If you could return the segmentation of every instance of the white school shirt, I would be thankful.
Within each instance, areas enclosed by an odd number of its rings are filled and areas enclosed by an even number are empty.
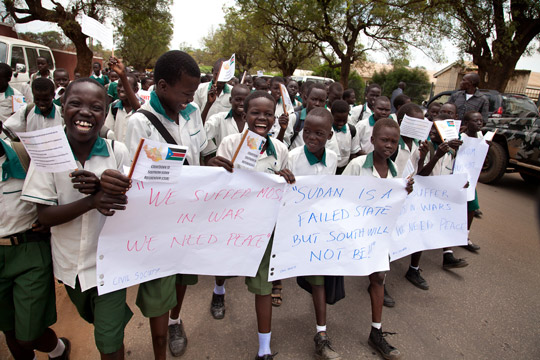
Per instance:
[[[0,93],[0,121],[5,122],[6,119],[13,115],[13,95],[22,95],[22,93],[16,89],[8,85],[7,89],[4,93]]]
[[[4,122],[4,125],[14,132],[28,132],[53,127],[58,125],[63,126],[64,122],[61,111],[61,108],[53,103],[53,108],[47,117],[43,116],[38,107],[34,105],[32,109],[29,112],[27,118],[25,118],[26,109],[30,104],[22,107],[14,114]]]
[[[54,274],[56,278],[74,289],[78,275],[82,292],[97,286],[96,275],[96,261],[98,238],[105,221],[106,217],[97,210],[93,209],[66,223],[51,227],[51,243]],[[87,196],[74,189],[68,171],[57,173],[36,172],[35,167],[31,164],[23,189],[22,200],[52,206],[69,204]],[[116,141],[112,150],[112,140],[106,140],[98,137],[84,166],[77,160],[77,168],[93,172],[99,179],[105,169],[115,169],[122,172],[125,165],[129,165],[130,160],[128,150],[123,143]]]
[[[336,139],[339,150],[339,155],[340,159],[338,163],[338,167],[343,167],[347,165],[349,161],[351,154],[357,154],[360,150],[360,138],[357,133],[353,138],[350,129],[351,124],[345,124],[343,128],[338,131],[333,127],[334,133],[333,139],[334,138]],[[342,131],[344,127],[345,132]]]
[[[0,140],[0,145],[4,148],[5,154],[0,157],[0,166],[2,177],[2,181],[0,181],[0,238],[19,233],[31,229],[32,225],[37,219],[37,212],[35,204],[20,200],[24,182],[25,173],[15,152],[11,149],[9,140],[5,141]]]
[[[288,157],[288,166],[292,173],[299,176],[308,175],[335,175],[338,163],[337,154],[331,150],[326,149],[320,162],[312,153],[308,151],[305,145],[302,147],[298,147],[290,151]]]
[[[345,169],[342,175],[365,176],[369,176],[377,178],[381,178],[373,163],[373,151],[368,154],[357,157],[350,162]],[[387,159],[388,165],[388,172],[386,178],[394,178],[398,177],[397,171],[394,163],[389,159]]]
[[[228,112],[232,107],[230,100],[232,87],[226,83],[225,86],[208,111],[206,119],[215,114],[222,112]],[[195,93],[194,96],[193,102],[197,104],[200,109],[201,113],[204,109],[206,105],[208,93],[214,81],[207,83],[201,83]]]
[[[418,170],[418,163],[420,156],[419,147],[419,143],[417,139],[413,139],[412,143],[412,147],[410,150],[400,135],[396,158],[394,162],[396,166],[397,170],[398,177],[402,177],[402,175],[406,167],[408,161],[410,160],[414,168],[415,174]]]
[[[274,138],[267,137],[267,150],[261,154],[257,161],[254,169],[255,171],[264,172],[272,174],[283,169],[287,168],[288,160],[288,151],[286,145]],[[231,161],[240,143],[242,137],[242,133],[237,134],[233,134],[228,136],[223,139],[217,151],[217,155],[225,158]],[[234,167],[242,168],[241,164]]]
[[[109,111],[106,119],[104,125],[108,128],[113,131],[114,135],[114,139],[125,142],[126,134],[127,130],[127,126],[129,119],[134,113],[134,111],[127,113],[124,108],[121,100],[117,100],[111,104],[111,108]],[[113,108],[117,108],[116,119],[112,111]],[[109,133],[108,136],[109,139]]]
[[[288,145],[290,144],[290,140],[294,131],[294,125],[296,121],[296,115],[295,117],[294,107],[286,106],[287,113],[289,114],[289,122],[287,127],[285,131],[283,142]],[[269,136],[276,138],[280,132],[279,117],[284,113],[283,108],[281,97],[276,105],[275,112],[274,111],[275,120],[274,124],[269,132]]]
[[[348,122],[352,125],[356,125],[360,121],[368,119],[373,113],[372,111],[367,104],[364,104],[353,107],[351,110],[348,118]],[[360,120],[359,117],[362,112],[362,114],[362,118]],[[363,109],[364,109],[363,114],[362,111]]]
[[[334,133],[331,138],[326,142],[325,148],[332,151],[337,154],[338,160],[339,161],[341,161],[339,146],[337,140],[337,138]],[[305,143],[303,139],[303,129],[302,129],[294,141],[291,145],[289,149],[291,150],[300,147],[304,147]]]
[[[236,122],[233,116],[232,109],[228,112],[223,112],[213,115],[206,120],[204,127],[208,139],[211,140],[213,139],[218,148],[223,139],[229,135],[240,133]],[[244,126],[243,130],[247,129],[247,122]]]
[[[179,124],[177,124],[167,116],[155,92],[152,92],[150,101],[142,105],[141,108],[152,112],[164,126],[179,145],[187,146],[189,148],[186,158],[190,165],[200,165],[200,154],[205,156],[215,152],[216,146],[207,140],[206,133],[203,126],[200,111],[197,105],[193,103],[188,104],[187,108],[179,113]],[[144,114],[137,112],[129,118],[126,134],[125,143],[129,150],[131,157],[133,157],[135,153],[141,138],[162,142],[167,142]]]
[[[356,124],[357,134],[356,136],[359,138],[360,148],[365,154],[372,152],[374,149],[373,145],[371,142],[371,138],[375,121],[371,114],[367,119],[361,121]]]

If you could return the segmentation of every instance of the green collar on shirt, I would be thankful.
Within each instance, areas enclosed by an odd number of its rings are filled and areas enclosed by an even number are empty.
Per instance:
[[[332,125],[332,126],[334,130],[334,131],[338,132],[342,132],[346,134],[347,132],[347,124],[345,124],[340,128],[338,128],[334,125]]]
[[[61,102],[61,98],[57,98],[59,99],[54,99],[53,102],[54,104],[60,107],[62,106]]]
[[[85,160],[90,160],[91,156],[96,156],[109,157],[110,155],[108,150],[107,143],[104,139],[98,136],[95,142],[87,159]],[[77,158],[74,153],[75,160],[79,160]]]
[[[225,119],[232,118],[233,118],[233,115],[232,108],[227,114],[225,117]]]
[[[222,91],[223,93],[227,94],[231,92],[231,90],[230,86],[226,83]],[[208,90],[210,90],[213,84],[213,80],[209,83]]]
[[[405,149],[406,148],[406,144],[400,135],[399,141],[399,145],[401,149]],[[419,141],[417,139],[413,139],[413,141],[418,147],[419,145]]]
[[[326,163],[326,151],[324,151],[322,157],[320,161],[314,154],[309,151],[306,145],[304,145],[304,152],[307,159],[310,165],[312,165],[312,166],[320,162],[321,163],[325,166],[327,166]]]
[[[56,118],[55,117],[55,107],[53,103],[51,110],[47,116],[45,116],[45,118],[52,119]],[[38,106],[34,106],[34,113],[40,115],[44,116],[38,107]]]
[[[4,149],[6,155],[6,159],[2,165],[2,181],[6,181],[10,178],[21,179],[25,179],[26,174],[15,151],[8,145],[4,141],[0,139],[0,144]]]
[[[123,100],[118,100],[113,106],[114,108],[118,108],[122,110],[124,109],[124,107],[122,101]]]
[[[373,156],[373,152],[367,154],[366,159],[362,167],[368,169],[368,168],[372,168],[374,167]],[[397,175],[397,170],[396,170],[394,165],[390,159],[387,159],[388,166],[391,173],[393,177],[396,177]]]
[[[158,113],[162,115],[168,120],[171,122],[174,122],[166,113],[155,91],[152,91],[150,95],[150,104],[153,109]],[[196,111],[196,107],[191,104],[188,104],[186,108],[186,109],[180,111],[179,114],[187,121],[191,120],[190,119],[190,114]]]
[[[373,113],[372,116],[371,114],[368,120],[369,122],[369,125],[373,127],[375,125],[375,121]]]
[[[305,108],[303,108],[300,114],[300,120],[303,121],[304,121],[307,115],[307,109]]]
[[[5,92],[4,91],[5,98],[9,98],[7,97],[14,95],[14,91],[12,87],[8,85]]]
[[[271,140],[270,136],[267,136],[267,145],[266,152],[267,156],[274,156],[277,160],[277,154],[274,146]]]

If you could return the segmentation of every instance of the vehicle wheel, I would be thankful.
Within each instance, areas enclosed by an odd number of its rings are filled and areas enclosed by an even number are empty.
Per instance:
[[[534,184],[538,185],[540,182],[540,177],[535,176],[527,173],[521,172],[520,171],[520,175],[524,181],[530,184]]]
[[[489,148],[481,173],[479,177],[479,181],[487,184],[494,183],[500,179],[504,174],[506,170],[508,159],[505,149],[499,144],[495,142],[492,142]]]

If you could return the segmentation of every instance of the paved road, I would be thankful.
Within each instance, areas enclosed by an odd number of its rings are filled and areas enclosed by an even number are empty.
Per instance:
[[[442,254],[437,250],[425,253],[421,265],[423,273],[431,288],[428,292],[417,289],[404,279],[408,264],[407,258],[392,263],[386,286],[397,302],[397,307],[383,311],[383,329],[398,333],[389,337],[390,343],[399,348],[407,359],[540,359],[540,245],[535,206],[536,189],[522,181],[518,174],[508,175],[496,186],[478,185],[478,192],[484,219],[474,221],[470,238],[482,247],[478,255],[462,249],[456,249],[456,255],[468,259],[469,267],[452,271],[442,271]],[[209,312],[209,303],[213,286],[213,278],[201,277],[199,284],[189,289],[182,313],[189,340],[189,347],[182,359],[252,359],[257,349],[257,338],[253,296],[248,293],[241,278],[227,281],[227,312],[225,320],[217,321],[212,319]],[[344,359],[379,359],[366,343],[370,327],[370,309],[366,278],[346,278],[346,298],[328,309],[328,330],[336,349]],[[296,286],[294,280],[285,280],[283,306],[274,310],[272,349],[280,353],[276,359],[285,360],[312,359],[315,322],[310,296]],[[80,360],[100,358],[93,343],[92,327],[79,318],[62,287],[57,287],[58,322],[54,327],[59,335],[70,337],[74,346],[71,359]],[[134,304],[135,288],[128,291],[130,305],[135,314],[126,331],[126,359],[152,359],[152,354],[148,323]],[[0,347],[0,359],[11,359],[3,343]],[[38,359],[47,359],[41,353]]]

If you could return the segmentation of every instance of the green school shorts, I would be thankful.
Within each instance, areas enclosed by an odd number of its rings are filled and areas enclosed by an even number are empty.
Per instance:
[[[176,274],[176,284],[185,285],[196,285],[198,282],[198,275]]]
[[[245,277],[245,283],[248,287],[248,290],[252,293],[258,295],[270,295],[272,291],[272,283],[268,281],[269,271],[269,266],[272,247],[273,241],[273,234],[272,234],[258,269],[255,277]]]
[[[140,309],[143,315],[148,318],[154,317],[158,317],[164,314],[177,305],[176,292],[176,274],[162,278],[156,279],[140,284],[139,287],[136,300],[136,304]]]
[[[12,246],[0,246],[0,331],[15,331],[15,337],[22,341],[32,341],[40,337],[48,327],[56,323],[55,289],[51,253],[50,242],[45,240],[40,242],[33,242]]]
[[[468,201],[467,204],[468,212],[474,211],[480,209],[479,204],[477,192],[475,189],[475,199],[471,201]]]
[[[313,286],[323,286],[325,283],[324,276],[306,276],[305,279]]]
[[[114,353],[122,347],[124,338],[124,331],[133,314],[126,302],[126,289],[116,291],[99,296],[96,286],[83,292],[82,293],[78,277],[75,289],[65,285],[67,293],[82,318],[86,321],[94,325],[94,335],[96,347],[101,353],[106,354]]]

